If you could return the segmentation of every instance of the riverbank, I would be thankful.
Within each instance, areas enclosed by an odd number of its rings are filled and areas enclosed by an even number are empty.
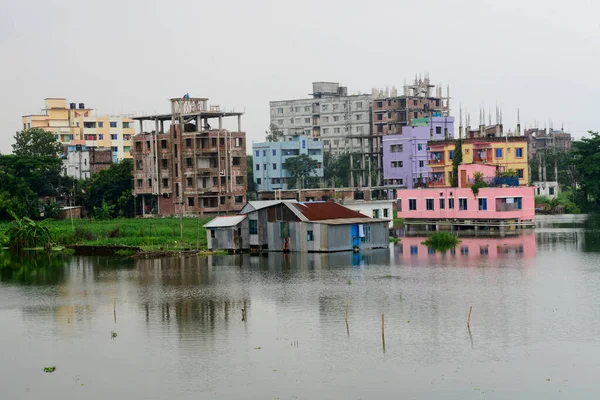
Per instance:
[[[161,251],[166,252],[174,252],[186,250],[207,251],[207,245],[206,231],[202,226],[213,218],[183,218],[181,224],[183,229],[181,234],[179,218],[136,219],[90,220],[49,220],[42,222],[49,229],[54,245],[64,247],[75,245],[90,246],[121,246],[138,247],[145,252]],[[0,240],[5,240],[5,233],[11,222],[1,222],[0,227]]]

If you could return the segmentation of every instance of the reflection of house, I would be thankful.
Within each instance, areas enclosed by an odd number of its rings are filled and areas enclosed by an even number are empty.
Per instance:
[[[494,166],[461,165],[459,169],[459,188],[444,188],[416,189],[399,191],[397,201],[398,217],[405,218],[407,226],[421,225],[427,227],[432,226],[436,229],[450,229],[463,226],[491,228],[496,227],[502,230],[506,227],[523,226],[530,226],[534,218],[534,188],[523,186],[507,186],[501,183],[495,185],[494,178],[489,179],[491,185],[497,187],[481,187],[476,195],[471,188],[474,173],[484,171],[488,169],[494,170]]]
[[[369,218],[358,212],[334,202],[311,202],[301,203],[294,201],[254,201],[247,204],[241,211],[247,219],[247,229],[242,229],[243,243],[248,243],[252,248],[271,251],[298,252],[329,252],[359,249],[384,248],[389,245],[387,220],[378,218]],[[210,231],[209,236],[215,237],[218,233]],[[222,248],[212,244],[212,249]],[[210,223],[204,227],[211,229]]]
[[[218,216],[203,226],[207,229],[207,235],[208,249],[213,250],[219,249],[235,252],[241,251],[249,249],[249,245],[248,240],[244,240],[244,232],[248,232],[248,221],[245,215],[236,215],[232,216]]]
[[[460,237],[461,242],[453,249],[441,252],[422,244],[425,238],[421,237],[403,237],[401,242],[394,245],[394,250],[395,258],[399,258],[407,260],[420,260],[427,261],[454,258],[458,260],[470,259],[475,260],[489,260],[513,256],[522,257],[531,257],[536,255],[536,238],[534,233],[501,238],[495,237],[478,238],[466,237]]]

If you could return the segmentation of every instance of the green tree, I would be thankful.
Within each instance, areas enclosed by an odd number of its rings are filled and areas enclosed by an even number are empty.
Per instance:
[[[330,152],[324,152],[324,178],[328,185],[334,187],[350,187],[350,179],[352,167],[351,162],[351,153],[342,153],[338,155],[331,154]],[[358,168],[360,161],[360,154],[356,153],[353,159],[354,169]]]
[[[285,162],[285,168],[290,172],[291,176],[289,183],[289,188],[298,188],[302,189],[316,186],[313,178],[316,174],[316,170],[318,162],[305,154],[297,156],[288,158]]]
[[[254,182],[253,155],[247,155],[247,159],[246,157],[247,163],[247,192],[250,193],[254,193],[256,190],[255,184]]]
[[[589,132],[592,137],[582,139],[573,143],[572,148],[574,165],[579,177],[578,181],[583,197],[584,201],[592,203],[597,206],[600,206],[600,135],[596,132]]]
[[[275,142],[280,140],[283,136],[283,132],[281,129],[280,130],[276,124],[271,123],[270,126],[269,130],[265,132],[266,136],[266,140],[269,142]]]
[[[83,203],[88,211],[104,208],[104,201],[109,209],[110,217],[134,217],[134,199],[131,193],[133,185],[133,161],[130,159],[125,159],[116,164],[112,164],[110,168],[99,172],[95,174],[88,180],[83,183]]]
[[[58,142],[53,134],[40,128],[32,128],[16,132],[14,138],[15,142],[12,146],[14,154],[18,156],[43,157],[58,157],[59,154],[63,152],[63,146]]]
[[[462,148],[462,140],[458,139],[455,143],[455,148],[453,158],[453,168],[451,178],[451,187],[458,187],[458,169],[461,164],[463,159]]]

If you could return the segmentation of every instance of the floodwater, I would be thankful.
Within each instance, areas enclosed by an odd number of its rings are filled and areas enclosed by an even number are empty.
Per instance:
[[[420,244],[421,238],[406,238],[389,249],[362,254],[238,256],[224,256],[139,260],[84,257],[13,259],[7,254],[0,254],[0,399],[399,399],[570,399],[599,398],[600,336],[600,221],[578,217],[540,217],[536,231],[505,238],[464,238],[454,252],[435,253]],[[467,328],[468,311],[472,305],[470,334]],[[55,373],[43,373],[47,366],[56,366]],[[382,313],[384,317],[385,350],[382,341]]]

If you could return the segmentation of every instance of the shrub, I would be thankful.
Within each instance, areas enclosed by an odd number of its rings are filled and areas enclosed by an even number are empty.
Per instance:
[[[42,247],[48,249],[51,247],[51,237],[49,229],[41,223],[36,222],[27,217],[18,218],[14,213],[10,212],[14,219],[6,232],[6,236],[8,237],[8,244],[11,249],[22,250],[26,248]]]
[[[435,232],[430,234],[427,238],[422,244],[435,249],[436,250],[447,250],[456,247],[460,241],[456,236],[450,233],[446,232]]]

